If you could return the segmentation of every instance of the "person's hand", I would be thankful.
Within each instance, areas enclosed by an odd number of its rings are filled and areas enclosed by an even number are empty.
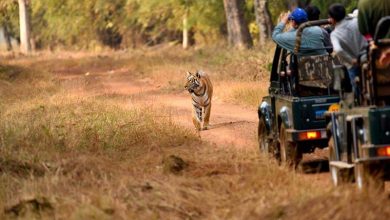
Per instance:
[[[288,20],[289,14],[287,11],[285,14],[284,12],[281,16],[281,22],[282,22],[286,24],[287,23],[289,19]]]
[[[329,17],[328,19],[327,19],[330,24],[330,25],[334,26],[336,22],[335,21],[334,19]]]
[[[358,64],[359,64],[357,59],[352,59],[352,61],[351,61],[353,66],[358,66]]]
[[[283,12],[285,13],[281,13],[278,18],[278,23],[284,22],[283,23],[287,24],[288,20],[289,12]]]

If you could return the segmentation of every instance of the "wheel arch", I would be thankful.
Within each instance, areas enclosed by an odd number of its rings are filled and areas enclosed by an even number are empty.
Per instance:
[[[270,104],[266,101],[262,101],[258,108],[258,116],[259,120],[263,120],[264,124],[265,123],[267,131],[270,132],[271,132],[273,124],[273,121],[272,116],[273,118],[272,108]]]
[[[280,109],[278,116],[278,122],[279,130],[282,123],[285,127],[286,128],[292,128],[293,124],[293,120],[291,111],[288,107],[284,106]]]

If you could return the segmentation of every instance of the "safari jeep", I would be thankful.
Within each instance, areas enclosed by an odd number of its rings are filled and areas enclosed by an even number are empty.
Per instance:
[[[368,49],[367,54],[367,61],[362,64],[362,72],[358,86],[361,92],[360,96],[353,98],[359,102],[352,107],[353,101],[349,100],[347,93],[343,94],[339,112],[330,113],[330,122],[329,126],[330,134],[329,146],[330,172],[333,183],[337,186],[344,182],[350,182],[355,181],[359,189],[365,189],[370,185],[376,188],[383,189],[385,180],[389,180],[390,176],[390,64],[379,66],[378,61],[381,55],[382,49],[390,47],[390,39],[385,39],[381,38],[382,34],[387,33],[390,22],[390,15],[380,21],[378,25],[374,42]],[[342,78],[348,74],[343,70],[346,68],[337,68],[336,75],[342,76],[336,78]],[[341,86],[338,90],[342,90]]]
[[[301,160],[304,153],[309,153],[314,151],[316,147],[323,148],[327,147],[328,143],[327,139],[325,113],[330,109],[338,107],[339,97],[337,93],[332,89],[333,72],[333,60],[330,55],[310,56],[297,56],[300,46],[300,40],[297,40],[294,53],[288,51],[277,46],[274,56],[270,79],[269,94],[263,98],[258,110],[259,125],[258,126],[258,138],[260,151],[272,154],[282,164],[296,167]],[[302,24],[297,31],[297,39],[301,39],[303,29],[309,26],[327,24],[327,19]]]

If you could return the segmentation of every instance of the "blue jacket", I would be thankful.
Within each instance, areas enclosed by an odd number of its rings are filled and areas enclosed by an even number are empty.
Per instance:
[[[303,56],[316,55],[323,55],[327,53],[325,49],[324,43],[324,37],[321,28],[317,26],[312,27],[304,28],[302,35],[301,45],[299,55]],[[286,32],[282,32],[285,27],[285,23],[280,22],[275,28],[272,34],[273,41],[283,48],[289,51],[294,52],[296,37],[296,32],[297,30],[293,28]]]

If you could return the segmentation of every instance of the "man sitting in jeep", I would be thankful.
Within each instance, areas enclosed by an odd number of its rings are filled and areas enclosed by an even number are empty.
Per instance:
[[[360,55],[364,53],[367,46],[367,43],[363,36],[360,33],[358,27],[357,18],[349,17],[346,14],[346,9],[342,4],[336,3],[330,6],[328,11],[329,15],[329,20],[332,25],[335,26],[335,30],[331,34],[331,40],[333,47],[334,53],[346,67],[347,67],[353,90],[357,98],[359,95],[358,89],[356,85],[355,78],[360,75],[360,67],[358,61]]]
[[[306,11],[300,8],[296,8],[291,14],[283,14],[281,21],[275,28],[272,34],[272,38],[278,45],[287,50],[293,52],[295,47],[296,39],[296,32],[299,25],[309,20]],[[318,55],[323,55],[327,53],[325,49],[324,43],[324,37],[321,28],[317,26],[307,28],[303,31],[301,44],[299,52],[299,55],[303,56]],[[286,25],[290,20],[293,28],[286,32],[283,31]]]

